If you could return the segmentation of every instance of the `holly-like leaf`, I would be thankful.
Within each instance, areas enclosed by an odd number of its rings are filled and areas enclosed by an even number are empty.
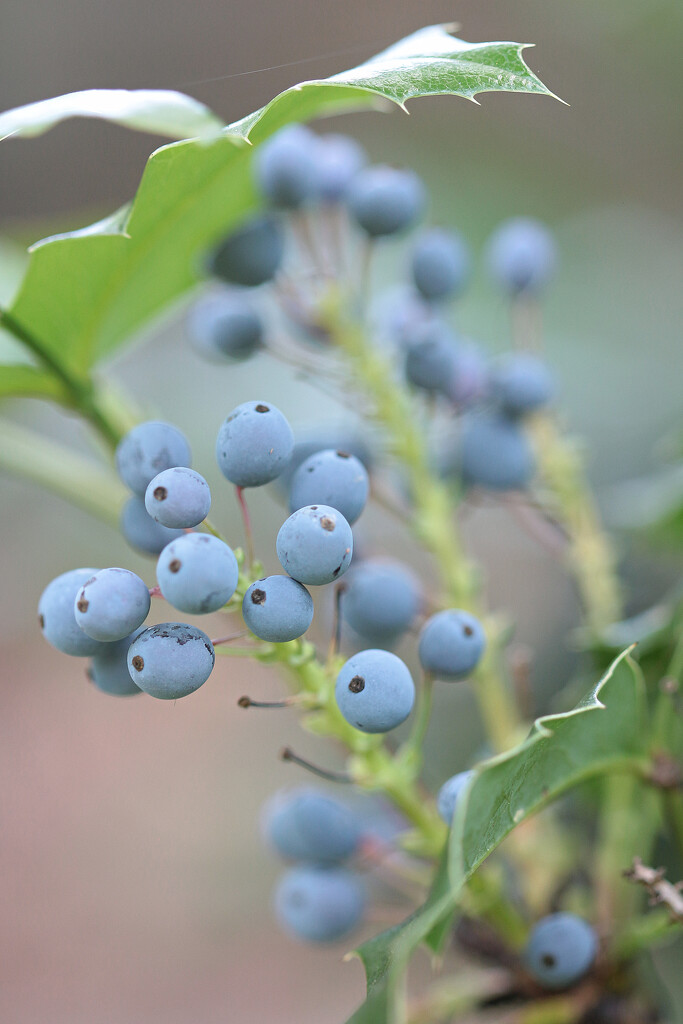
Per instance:
[[[84,376],[95,362],[113,351],[142,326],[198,283],[202,276],[206,251],[258,205],[250,170],[252,146],[289,122],[390,102],[403,106],[412,97],[447,93],[471,98],[480,91],[503,90],[552,95],[523,62],[520,43],[469,44],[453,38],[444,26],[433,26],[414,34],[356,68],[325,80],[306,82],[285,91],[265,107],[227,128],[221,138],[203,145],[196,141],[176,143],[160,148],[150,157],[130,212],[123,220],[110,219],[94,228],[49,239],[33,248],[27,274],[11,311],[15,319],[76,376]]]
[[[34,137],[44,133],[62,121],[72,117],[85,117],[103,119],[134,129],[177,139],[197,138],[204,139],[215,138],[223,129],[223,122],[202,103],[180,92],[167,90],[91,89],[66,94],[14,108],[0,114],[0,140],[9,137]]]
[[[368,999],[350,1020],[348,1024],[403,1024],[406,1011],[399,985],[412,952],[455,910],[467,881],[516,826],[573,787],[595,776],[618,771],[645,771],[648,766],[645,745],[647,733],[645,693],[641,672],[626,650],[612,664],[595,688],[571,712],[538,718],[526,740],[511,751],[489,761],[479,768],[458,801],[450,839],[428,901],[405,922],[362,945],[356,953],[364,962],[368,984]]]

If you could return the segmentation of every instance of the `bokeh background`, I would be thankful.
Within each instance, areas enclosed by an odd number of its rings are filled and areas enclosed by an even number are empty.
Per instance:
[[[348,68],[423,24],[458,20],[464,39],[534,41],[527,61],[569,107],[545,98],[486,94],[478,106],[450,98],[414,101],[410,115],[368,113],[335,119],[334,128],[354,133],[377,161],[411,165],[424,177],[432,197],[431,219],[461,229],[471,241],[478,272],[458,314],[463,330],[497,350],[507,342],[506,311],[480,268],[483,241],[501,218],[519,213],[537,216],[553,226],[562,252],[562,270],[543,308],[547,350],[561,382],[560,415],[585,439],[589,468],[608,516],[614,514],[613,485],[653,470],[681,413],[683,266],[680,212],[682,8],[678,0],[477,0],[415,2],[296,0],[283,4],[113,0],[4,0],[0,44],[0,106],[6,108],[72,90],[102,86],[179,88],[206,102],[228,122],[256,108],[288,85]],[[152,580],[153,565],[132,554],[115,532],[27,483],[1,477],[0,785],[0,1019],[21,1024],[176,1024],[276,1020],[281,1024],[341,1022],[362,997],[361,966],[340,962],[344,949],[305,950],[277,932],[268,903],[278,868],[259,840],[258,809],[269,793],[302,777],[276,757],[284,743],[331,763],[339,756],[302,734],[289,712],[245,715],[234,703],[242,691],[267,698],[281,692],[273,673],[226,659],[207,686],[185,702],[109,701],[86,684],[82,665],[47,648],[34,624],[37,599],[51,577],[75,565],[126,564]],[[131,197],[155,139],[94,122],[77,120],[33,141],[6,140],[0,149],[0,294],[7,299],[21,272],[26,244],[56,229],[85,224]],[[212,467],[214,433],[227,411],[254,391],[273,396],[300,430],[323,418],[354,416],[267,358],[217,373],[189,354],[180,318],[154,331],[117,358],[110,371],[143,409],[177,422],[191,437],[197,466],[216,487],[216,519],[229,536],[240,537],[237,509]],[[541,706],[567,677],[573,660],[564,639],[577,619],[574,593],[558,565],[495,509],[486,509],[467,523],[468,541],[485,563],[488,596],[518,619],[517,639],[535,647],[534,684]],[[434,785],[467,764],[479,745],[467,688],[441,693],[429,742],[429,771]],[[622,566],[634,612],[665,591],[682,566],[619,535]],[[88,443],[78,425],[37,403],[9,403],[2,413],[84,449]],[[283,511],[269,495],[255,509],[263,559],[274,568],[273,538]],[[375,512],[364,527],[363,543],[384,552],[402,541]],[[658,955],[657,969],[673,989],[680,946]],[[381,259],[376,285],[402,271],[401,247]],[[405,550],[406,559],[419,568],[419,552]]]

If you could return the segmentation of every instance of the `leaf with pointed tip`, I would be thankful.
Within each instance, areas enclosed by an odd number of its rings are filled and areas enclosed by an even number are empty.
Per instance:
[[[62,121],[74,117],[83,117],[103,119],[133,129],[177,139],[199,138],[208,139],[217,137],[223,130],[223,122],[202,103],[182,93],[171,90],[90,89],[66,94],[14,108],[0,114],[0,140],[9,137],[33,137],[43,134]]]
[[[443,26],[433,26],[414,34],[356,68],[320,81],[306,82],[285,91],[265,107],[227,129],[220,138],[203,146],[196,141],[169,144],[151,155],[128,216],[107,220],[92,228],[55,237],[33,247],[28,270],[11,312],[15,318],[76,376],[85,376],[93,363],[112,352],[141,327],[197,284],[202,277],[206,252],[259,204],[249,167],[253,150],[245,141],[258,142],[287,123],[390,101],[402,106],[411,97],[450,93],[469,97],[488,89],[551,94],[521,60],[521,45],[514,43],[469,44],[453,38]]]
[[[362,945],[356,952],[365,965],[368,984],[368,999],[347,1024],[403,1024],[406,1015],[399,984],[412,952],[455,910],[467,881],[516,826],[573,787],[603,772],[646,771],[646,708],[644,686],[640,670],[630,657],[628,649],[616,658],[598,684],[571,712],[538,718],[524,743],[479,767],[458,801],[448,845],[427,903],[403,923]]]

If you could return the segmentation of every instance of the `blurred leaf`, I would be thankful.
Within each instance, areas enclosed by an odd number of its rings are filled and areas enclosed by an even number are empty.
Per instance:
[[[70,398],[59,380],[45,370],[26,364],[0,365],[0,398],[11,396],[38,397],[50,399],[65,404],[70,404]]]
[[[207,139],[216,137],[223,129],[222,121],[202,103],[178,91],[162,90],[89,89],[62,95],[11,109],[0,114],[0,140],[9,137],[34,137],[44,133],[65,119],[78,116],[103,119],[134,129],[178,139],[196,138]]]
[[[515,827],[574,786],[603,773],[642,768],[646,760],[646,706],[642,675],[626,650],[613,663],[594,689],[572,711],[537,719],[527,739],[511,751],[483,764],[459,799],[447,849],[428,901],[403,923],[362,945],[357,952],[365,966],[368,985],[368,1000],[350,1020],[348,1024],[401,1024],[405,1019],[399,984],[410,956],[420,943],[424,942],[453,911],[469,878]]]
[[[196,141],[175,143],[157,150],[150,158],[131,209],[125,220],[115,217],[83,231],[57,236],[33,247],[28,270],[11,313],[54,359],[60,360],[74,377],[85,377],[90,366],[113,350],[154,316],[198,283],[202,276],[205,253],[259,203],[251,178],[250,163],[253,150],[245,141],[259,142],[287,123],[388,101],[403,105],[409,97],[449,93],[471,97],[477,92],[491,90],[518,91],[552,95],[524,64],[519,43],[470,44],[454,39],[442,25],[419,31],[359,67],[326,80],[307,82],[287,90],[265,107],[229,128],[221,138],[203,145]]]

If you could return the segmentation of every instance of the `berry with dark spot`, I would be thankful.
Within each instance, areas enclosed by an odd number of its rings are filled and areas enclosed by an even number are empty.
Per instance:
[[[197,627],[181,623],[163,623],[144,630],[133,642],[128,649],[127,660],[130,677],[139,688],[150,695],[159,699],[172,700],[188,695],[198,689],[208,678],[214,666],[215,654],[209,637]]]

